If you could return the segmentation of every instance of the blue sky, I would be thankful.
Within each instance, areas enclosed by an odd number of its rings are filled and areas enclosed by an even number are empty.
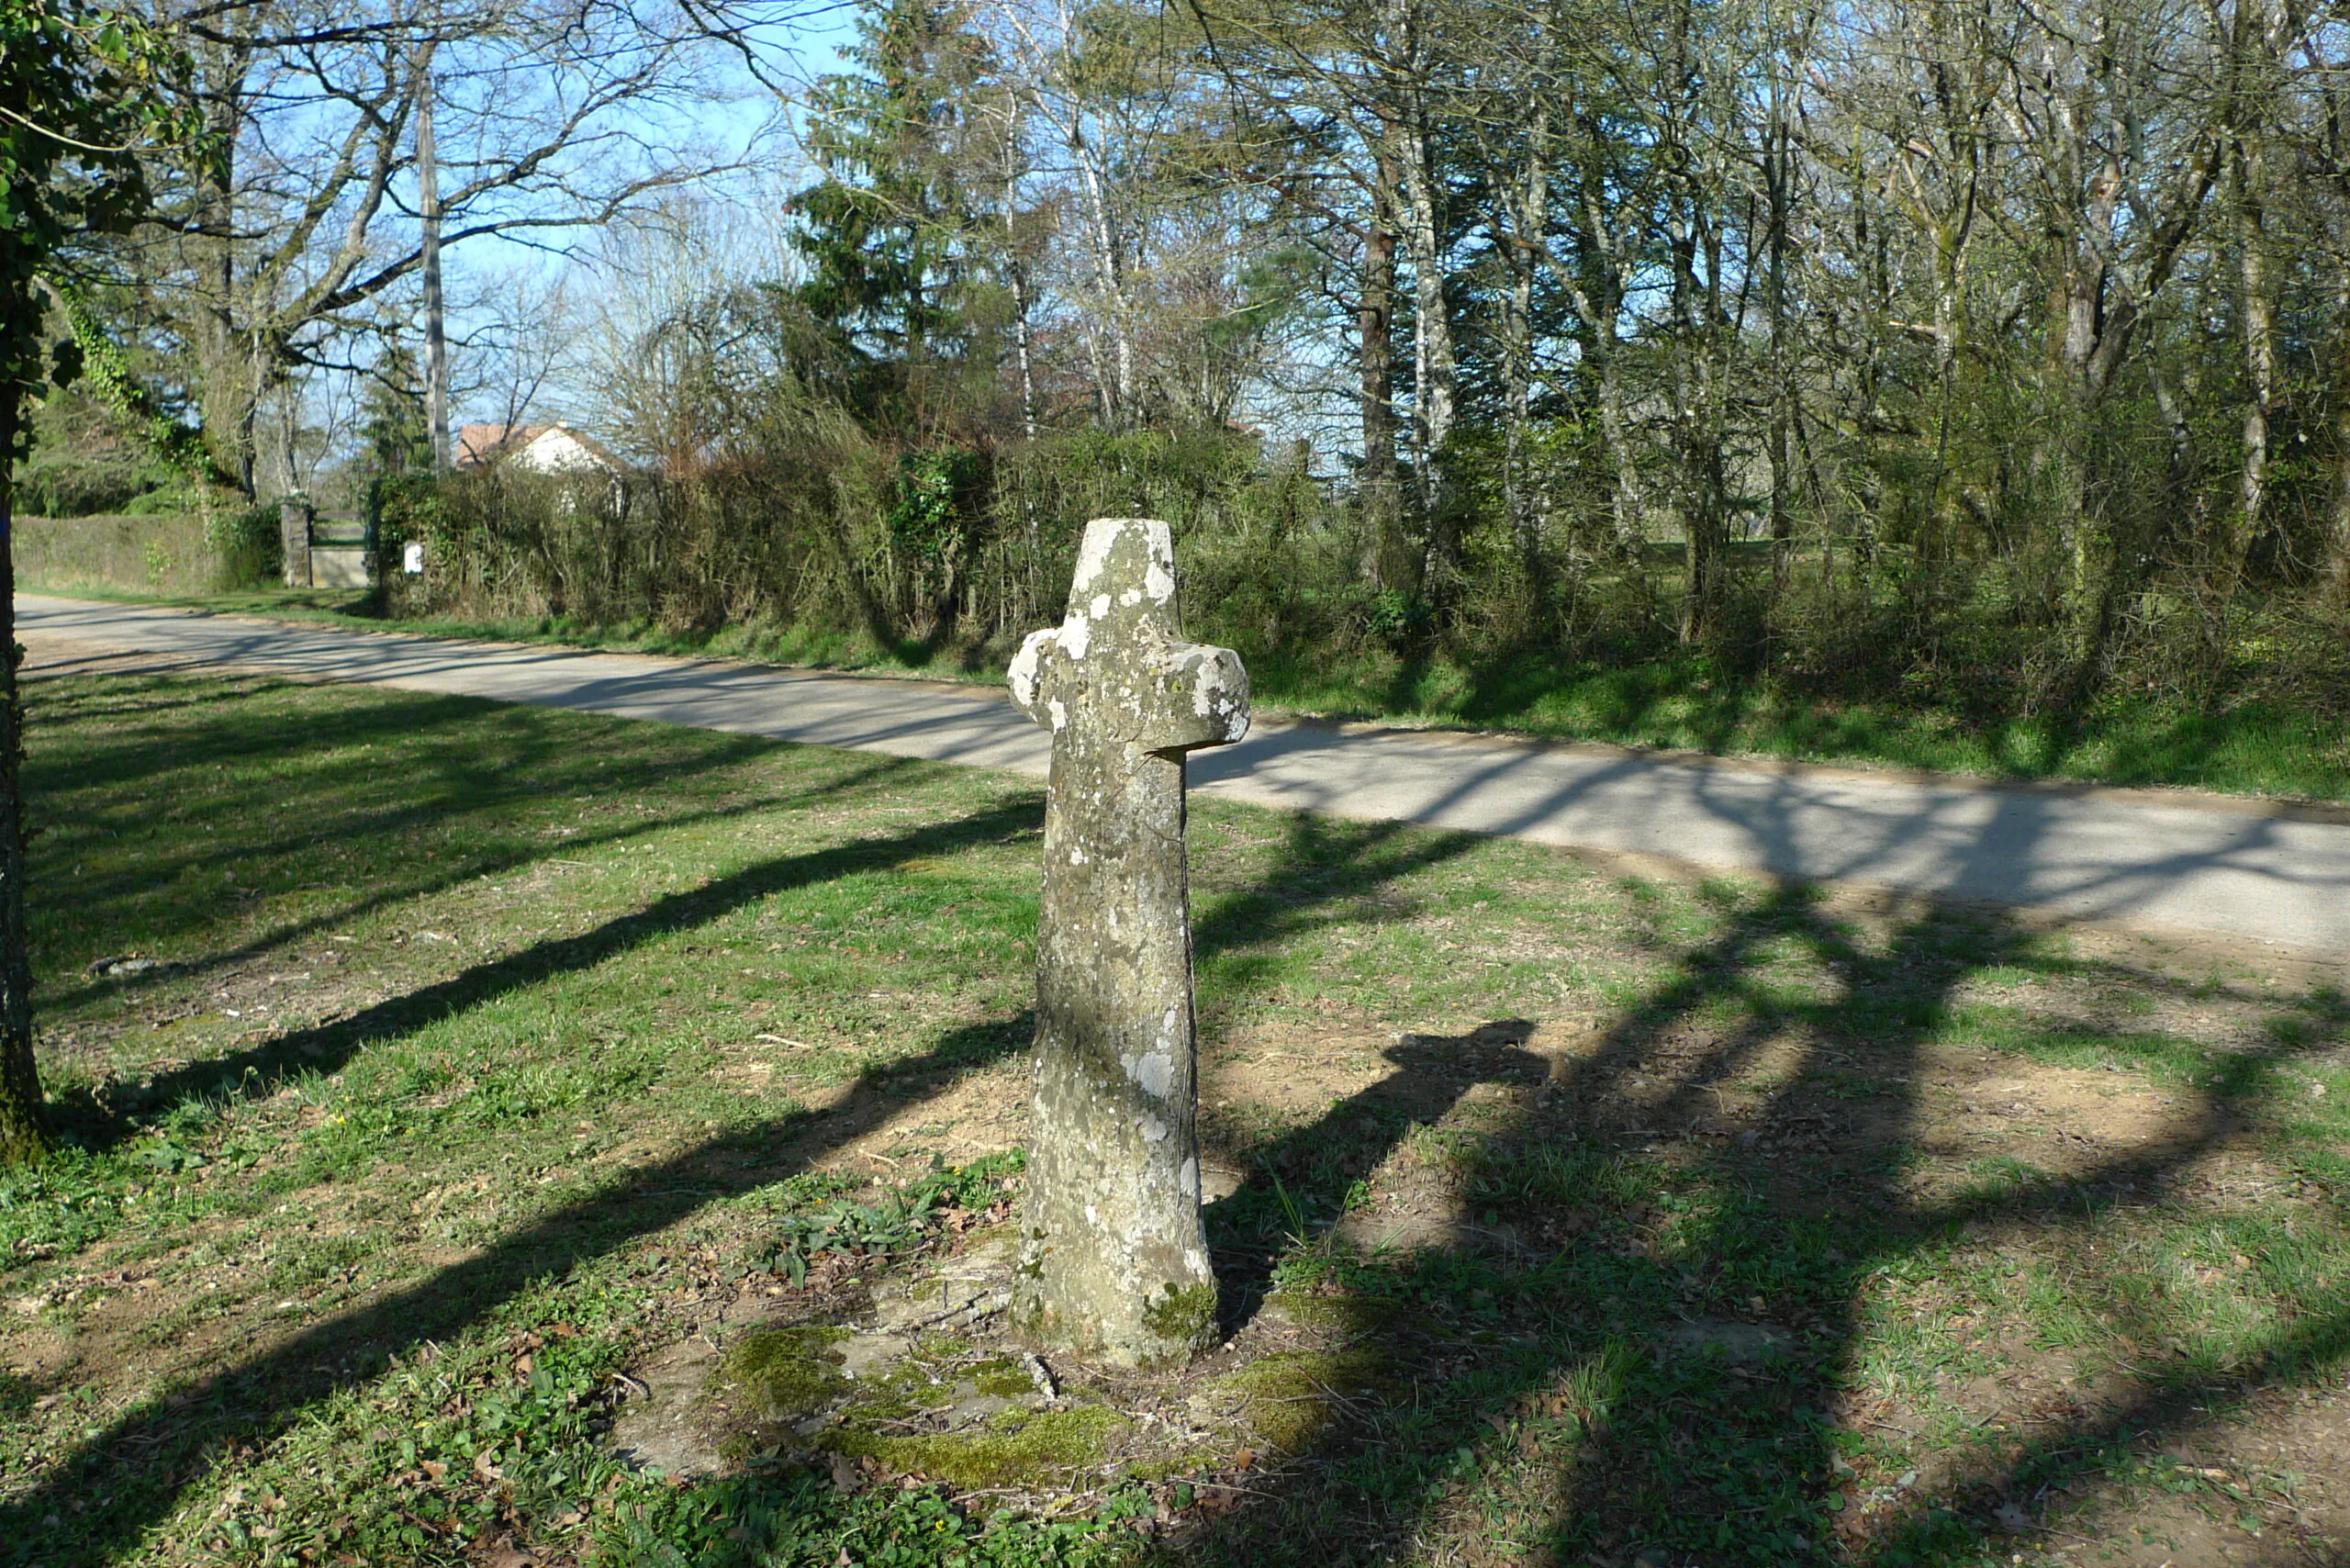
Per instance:
[[[567,278],[576,289],[625,286],[621,280],[602,276],[580,259],[562,253],[564,244],[579,251],[584,234],[562,239],[543,233],[528,245],[492,235],[480,236],[445,253],[452,297],[451,336],[455,344],[494,319],[482,309],[468,311],[462,301],[489,281],[502,276],[522,280],[521,288],[547,289]],[[855,40],[858,0],[811,0],[753,33],[765,74],[772,84],[798,87],[845,66],[839,52]],[[707,105],[699,125],[712,141],[728,148],[744,149],[779,107],[774,93],[740,68],[733,74],[740,95],[731,102]],[[509,374],[490,375],[490,384],[473,395],[456,387],[451,413],[452,424],[502,420],[508,413]],[[773,136],[756,149],[756,162],[768,170],[789,172],[798,156],[789,136]],[[552,386],[532,418],[575,400]]]

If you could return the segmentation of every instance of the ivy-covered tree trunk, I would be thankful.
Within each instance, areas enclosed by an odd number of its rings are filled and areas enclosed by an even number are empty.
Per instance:
[[[47,1147],[43,1101],[33,1049],[25,845],[20,782],[22,719],[13,608],[13,479],[16,464],[29,453],[24,422],[28,399],[78,375],[85,355],[73,339],[49,345],[43,277],[72,245],[91,234],[124,231],[145,217],[151,207],[139,151],[187,142],[195,127],[167,103],[158,84],[185,71],[162,37],[138,17],[82,0],[0,0],[0,1165],[38,1158]]]
[[[34,1052],[20,765],[22,755],[22,708],[18,680],[22,652],[14,636],[13,507],[13,464],[0,460],[0,1165],[15,1165],[41,1156],[48,1147],[42,1092]],[[0,386],[0,454],[16,452],[21,411],[20,396],[15,386]]]

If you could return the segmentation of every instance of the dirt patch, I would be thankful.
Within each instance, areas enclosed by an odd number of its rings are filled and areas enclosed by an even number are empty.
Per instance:
[[[2187,1150],[2203,1140],[2211,1128],[2208,1111],[2180,1095],[2164,1092],[2132,1077],[2099,1071],[2049,1067],[2018,1073],[2010,1064],[1934,1051],[1919,1064],[1928,1078],[1917,1144],[1925,1152],[1955,1159],[1975,1159],[1986,1154],[2026,1160],[2040,1170],[2071,1177],[2124,1160],[2153,1160]]]
[[[676,1475],[711,1475],[746,1464],[811,1463],[824,1466],[849,1490],[874,1479],[909,1477],[1003,1495],[1083,1493],[1118,1479],[1182,1477],[1192,1487],[1255,1468],[1273,1446],[1268,1431],[1288,1433],[1294,1444],[1329,1415],[1345,1392],[1283,1389],[1268,1396],[1249,1370],[1344,1349],[1344,1329],[1303,1326],[1274,1304],[1216,1350],[1187,1367],[1155,1372],[1113,1371],[1037,1352],[1006,1327],[1015,1238],[1003,1231],[963,1236],[946,1255],[815,1293],[744,1291],[703,1331],[649,1358],[627,1377],[611,1439],[623,1460]]]

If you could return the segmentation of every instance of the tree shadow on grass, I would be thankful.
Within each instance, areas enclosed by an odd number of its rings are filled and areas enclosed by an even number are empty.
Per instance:
[[[950,1030],[923,1054],[864,1073],[841,1107],[798,1113],[704,1142],[672,1158],[630,1171],[594,1193],[416,1283],[319,1325],[162,1400],[149,1399],[92,1438],[33,1487],[0,1506],[0,1562],[39,1562],[50,1568],[111,1562],[170,1516],[184,1488],[199,1479],[221,1452],[264,1445],[285,1434],[317,1402],[384,1370],[390,1357],[423,1343],[454,1338],[536,1282],[556,1278],[718,1202],[770,1185],[886,1123],[904,1109],[904,1097],[868,1092],[926,1083],[925,1098],[961,1076],[1026,1048],[1034,1021],[1027,1014]],[[58,1521],[71,1514],[73,1534],[64,1538]]]
[[[101,1563],[128,1549],[171,1511],[179,1494],[225,1445],[266,1443],[284,1432],[316,1401],[381,1367],[397,1350],[459,1333],[534,1280],[560,1275],[716,1201],[778,1182],[901,1111],[905,1101],[854,1092],[839,1110],[796,1113],[750,1130],[718,1137],[626,1176],[419,1283],[305,1331],[163,1403],[150,1400],[95,1436],[35,1486],[0,1506],[0,1561],[37,1561],[58,1565]],[[546,942],[323,1027],[296,1033],[224,1059],[192,1065],[161,1085],[165,1095],[183,1097],[231,1091],[250,1074],[268,1078],[344,1059],[363,1047],[395,1039],[513,989],[589,968],[665,934],[693,928],[774,894],[1037,832],[1041,800],[1029,795],[954,822],[779,859],[666,898],[585,934]],[[949,1030],[924,1053],[864,1072],[856,1090],[892,1085],[933,1095],[958,1076],[1025,1048],[1032,1027],[1025,1015]],[[56,1524],[78,1500],[73,1540],[62,1540]]]
[[[1223,1150],[1247,1166],[1241,1185],[1203,1210],[1218,1278],[1220,1327],[1227,1338],[1245,1328],[1263,1305],[1278,1260],[1289,1245],[1312,1245],[1344,1219],[1349,1197],[1381,1168],[1415,1127],[1437,1126],[1479,1083],[1528,1088],[1542,1084],[1549,1066],[1544,1058],[1521,1047],[1535,1026],[1525,1019],[1496,1020],[1460,1036],[1406,1035],[1382,1054],[1396,1070],[1332,1105],[1325,1116],[1248,1151]],[[1448,1246],[1462,1244],[1468,1227],[1461,1216],[1425,1212],[1378,1220],[1361,1230],[1367,1246],[1415,1244],[1442,1234]]]
[[[320,686],[280,676],[215,671],[96,677],[88,686],[29,683],[27,726],[34,734],[61,723],[108,721],[105,740],[74,758],[71,782],[80,788],[126,790],[169,775],[339,752],[455,722],[472,723],[513,710],[490,699],[387,690],[349,693],[355,700],[315,706],[291,724],[282,711],[251,705],[281,697],[319,698]],[[28,749],[28,792],[56,767],[55,755],[36,744]],[[461,769],[465,758],[454,755],[443,759]],[[200,722],[185,722],[191,710]]]
[[[1482,834],[1430,832],[1397,823],[1354,823],[1298,812],[1289,817],[1283,851],[1259,879],[1213,897],[1194,927],[1194,945],[1205,971],[1203,1030],[1212,1034],[1239,1000],[1260,992],[1281,970],[1279,947],[1334,924],[1405,922],[1418,913],[1416,903],[1393,892],[1396,883],[1472,852],[1489,841]],[[1352,1097],[1308,1132],[1292,1133],[1259,1150],[1226,1148],[1218,1151],[1248,1168],[1240,1188],[1208,1207],[1205,1216],[1217,1261],[1220,1322],[1227,1335],[1244,1325],[1261,1299],[1281,1236],[1335,1215],[1348,1187],[1378,1167],[1413,1126],[1438,1120],[1472,1081],[1460,1072],[1472,1042],[1404,1041],[1387,1054],[1401,1070]],[[1217,1129],[1205,1126],[1203,1140],[1214,1150]],[[1326,1136],[1335,1125],[1345,1136]]]
[[[169,1514],[181,1492],[228,1446],[267,1444],[330,1393],[381,1370],[386,1357],[420,1342],[456,1335],[532,1282],[562,1273],[691,1215],[706,1204],[772,1183],[903,1110],[902,1091],[933,1095],[961,1074],[1026,1047],[1031,1026],[1026,1017],[952,1031],[923,1054],[865,1074],[860,1090],[890,1079],[901,1099],[853,1093],[843,1111],[796,1114],[747,1132],[720,1137],[622,1179],[409,1288],[316,1327],[179,1394],[169,1407],[151,1401],[94,1437],[37,1485],[0,1507],[0,1562],[26,1553],[62,1567],[107,1562]],[[225,1058],[190,1065],[154,1086],[163,1099],[215,1095],[302,1070],[330,1070],[363,1047],[396,1039],[513,989],[590,967],[666,933],[696,926],[778,892],[1038,832],[1042,798],[1034,795],[953,823],[777,860],[666,898],[582,935],[543,943],[330,1025],[290,1034]],[[1294,855],[1202,922],[1200,948],[1211,957],[1293,936],[1323,907],[1371,894],[1393,879],[1465,852],[1483,841],[1472,834],[1432,835],[1390,824],[1337,824],[1301,816],[1292,826]],[[73,1498],[84,1501],[73,1544],[61,1551],[42,1522]],[[1284,897],[1283,877],[1301,861],[1313,873],[1310,891]]]
[[[1851,1400],[1885,1334],[1868,1297],[1886,1277],[1930,1280],[1972,1226],[2076,1227],[2163,1184],[2238,1133],[2237,1106],[2289,1042],[2237,1062],[2155,1142],[2105,1150],[2077,1169],[1984,1189],[1930,1192],[1911,1172],[1922,1061],[1965,977],[1997,965],[2032,965],[2031,938],[2008,926],[1932,912],[1898,926],[1882,952],[1865,952],[1798,888],[1772,895],[1562,1067],[1551,1100],[1458,1146],[1463,1200],[1496,1210],[1512,1243],[1496,1249],[1465,1237],[1377,1258],[1324,1248],[1325,1314],[1387,1370],[1384,1408],[1334,1403],[1334,1419],[1254,1492],[1269,1495],[1190,1540],[1182,1555],[1206,1563],[1294,1562],[1308,1540],[1315,1561],[1386,1562],[1435,1532],[1474,1562],[1729,1563],[1971,1562],[2000,1536],[1996,1508],[2106,1463],[2119,1449],[2191,1426],[2216,1396],[2260,1380],[2288,1384],[2350,1350],[2350,1314],[2326,1314],[2276,1333],[2252,1362],[2221,1373],[2180,1374],[2131,1400],[2062,1415],[2020,1450],[1920,1451],[1927,1477],[1873,1517],[1838,1473]],[[1366,1102],[1427,1095],[1431,1064],[1404,1058],[1394,1077],[1283,1141],[1309,1165],[1346,1141]],[[1827,996],[1797,997],[1757,974],[1771,943],[1799,944],[1836,980]],[[1757,1103],[1734,1110],[1722,1087],[1767,1057],[1779,1081]],[[1734,1009],[1739,1018],[1718,1033],[1694,1025]],[[1341,1161],[1319,1195],[1360,1177]]]
[[[1211,895],[1193,922],[1193,945],[1205,972],[1201,989],[1204,1027],[1213,1027],[1237,1001],[1260,992],[1281,970],[1280,946],[1336,924],[1406,922],[1418,913],[1416,903],[1393,894],[1393,885],[1410,876],[1452,861],[1492,841],[1485,834],[1433,831],[1401,822],[1352,823],[1300,812],[1289,816],[1284,846],[1271,867],[1248,885]]]
[[[1362,1337],[1398,1368],[1436,1369],[1406,1427],[1349,1417],[1331,1425],[1274,1484],[1280,1495],[1195,1544],[1208,1560],[1270,1562],[1374,1557],[1463,1503],[1456,1460],[1536,1434],[1565,1453],[1527,1549],[1555,1556],[1648,1538],[1709,1561],[1803,1562],[1826,1530],[1831,1401],[1863,1338],[1853,1302],[1869,1271],[1925,1260],[1966,1215],[2061,1219],[2120,1180],[2151,1181],[2226,1134],[2209,1115],[2173,1148],[1996,1199],[1926,1204],[1899,1184],[1912,1102],[1896,1091],[1838,1146],[1773,1161],[1770,1143],[1695,1138],[1681,1182],[1705,1203],[1677,1211],[1615,1140],[1624,1119],[1601,1114],[1612,1095],[1631,1095],[1647,1125],[1691,1129],[1712,1088],[1798,1025],[1818,1037],[1757,1121],[1774,1142],[1840,1106],[1833,1047],[1881,1049],[1877,1076],[1905,1086],[1960,980],[1995,963],[2030,961],[2021,937],[1916,922],[1882,954],[1863,953],[1796,889],[1767,899],[1612,1028],[1565,1076],[1566,1114],[1532,1114],[1471,1152],[1464,1181],[1531,1234],[1566,1210],[1573,1234],[1546,1252],[1471,1256],[1438,1249],[1364,1281],[1413,1310],[1366,1316]],[[200,1384],[180,1406],[142,1406],[0,1509],[0,1549],[78,1566],[116,1556],[162,1519],[225,1443],[271,1441],[319,1400],[422,1339],[454,1336],[532,1281],[577,1267],[722,1197],[768,1184],[900,1109],[870,1095],[832,1114],[796,1114],[647,1167],[408,1289],[316,1327]],[[169,1093],[216,1092],[245,1076],[315,1066],[304,1046],[349,1053],[783,890],[1036,830],[1033,799],[952,823],[778,860],[668,899],[582,935],[540,945],[352,1019],[184,1073]],[[1282,860],[1242,891],[1214,902],[1200,926],[1200,952],[1225,984],[1244,989],[1270,974],[1269,947],[1322,922],[1381,913],[1343,907],[1485,840],[1298,817]],[[1468,1081],[1530,1072],[1505,1024],[1472,1039],[1400,1046],[1395,1078],[1281,1142],[1265,1167],[1298,1170],[1304,1198],[1331,1211],[1425,1109],[1451,1103]],[[1692,1322],[1761,1316],[1794,1322],[1801,1348],[1757,1368],[1673,1353],[1675,1330]],[[888,1073],[899,1082],[952,1077],[1023,1047],[1025,1027],[1017,1020],[956,1031]],[[1788,1001],[1750,979],[1762,945],[1776,937],[1807,944],[1841,981],[1827,1001]],[[1748,1016],[1724,1038],[1647,1084],[1662,1041],[1694,1016],[1733,1002]],[[43,1521],[78,1497],[77,1538],[62,1550]],[[1356,1148],[1326,1159],[1312,1146],[1342,1131]],[[1729,1548],[1698,1536],[1728,1525],[1743,1533]],[[1494,1058],[1461,1072],[1471,1045]]]
[[[580,972],[671,932],[693,928],[775,894],[1005,839],[1035,834],[1041,805],[1038,796],[1027,794],[974,816],[886,838],[861,840],[758,865],[706,884],[664,895],[643,908],[574,935],[544,941],[328,1023],[279,1035],[241,1051],[189,1063],[150,1082],[146,1101],[166,1105],[231,1095],[267,1096],[295,1073],[333,1073],[364,1047],[407,1036],[419,1028],[557,975]],[[75,1107],[87,1118],[73,1128],[86,1144],[102,1147],[130,1136],[133,1128],[91,1105]]]
[[[736,821],[778,809],[810,806],[827,800],[883,786],[891,777],[923,765],[898,757],[871,760],[842,778],[778,795],[767,795],[718,808],[666,814],[506,850],[446,857],[430,863],[441,868],[393,881],[352,901],[298,919],[282,922],[243,941],[195,958],[173,960],[139,975],[106,975],[62,994],[41,999],[44,1009],[64,1010],[118,994],[127,998],[189,977],[223,972],[387,909],[444,892],[470,881],[506,875],[587,851],[623,845],[656,833]],[[373,823],[332,834],[332,840],[377,835],[384,824]],[[416,820],[392,828],[397,833],[432,815],[420,809],[397,814]],[[286,846],[287,853],[315,846],[327,839],[316,838]],[[274,851],[263,846],[238,852],[250,857],[265,858]]]
[[[223,716],[193,730],[131,734],[73,755],[68,774],[53,759],[28,762],[27,796],[39,802],[150,781],[168,756],[173,775],[192,776],[270,756],[272,765],[248,787],[207,800],[213,832],[189,834],[176,857],[143,857],[137,869],[111,878],[67,878],[62,860],[80,853],[80,818],[45,807],[53,820],[33,846],[35,884],[69,893],[76,909],[116,910],[110,923],[124,939],[170,951],[218,916],[218,897],[174,888],[184,875],[217,871],[232,860],[252,861],[274,869],[352,845],[410,851],[387,887],[322,913],[283,924],[221,951],[172,963],[166,978],[221,969],[371,911],[600,842],[695,820],[679,814],[551,840],[531,824],[498,823],[495,813],[520,809],[543,815],[546,800],[590,789],[604,796],[637,795],[743,764],[778,750],[778,742],[713,735],[683,762],[672,755],[615,762],[536,713],[476,699],[382,699],[287,738],[264,718]],[[366,749],[390,740],[412,747],[419,735],[464,725],[468,744],[436,747],[427,767],[389,790],[382,759]],[[417,835],[451,822],[453,812],[480,826],[490,851],[428,857],[412,853]],[[68,1009],[159,980],[111,975],[43,994],[44,1010]],[[171,802],[148,798],[135,818],[90,824],[106,834],[135,832]],[[867,764],[825,790],[850,789],[908,765],[897,759]],[[479,744],[478,724],[509,715],[487,750]],[[43,933],[42,947],[53,949],[60,938]],[[498,837],[530,841],[496,846]],[[132,762],[147,772],[123,776]]]

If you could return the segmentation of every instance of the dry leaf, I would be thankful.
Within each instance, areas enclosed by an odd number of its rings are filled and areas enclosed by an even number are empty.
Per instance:
[[[828,1453],[825,1457],[831,1478],[836,1489],[844,1494],[852,1495],[865,1487],[866,1478],[856,1463],[845,1456],[837,1453]]]

